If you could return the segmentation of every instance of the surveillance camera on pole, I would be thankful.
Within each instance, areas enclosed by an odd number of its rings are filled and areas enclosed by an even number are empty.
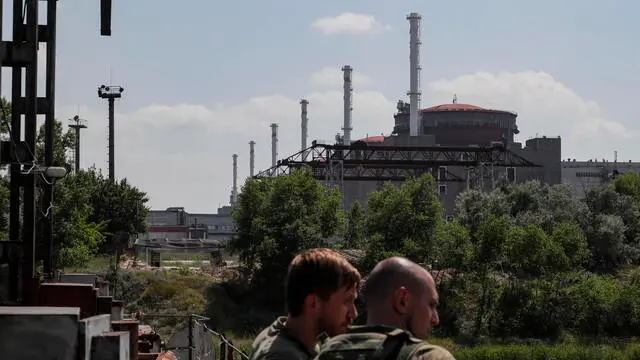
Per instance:
[[[109,114],[109,180],[115,181],[115,143],[114,139],[115,135],[114,114],[115,100],[117,98],[121,98],[124,90],[121,86],[101,85],[98,89],[98,97],[108,100]]]

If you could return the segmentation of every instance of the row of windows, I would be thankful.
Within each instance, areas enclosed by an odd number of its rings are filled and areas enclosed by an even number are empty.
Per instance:
[[[234,225],[226,224],[224,225],[210,225],[206,228],[208,228],[208,231],[234,231]]]
[[[600,172],[576,172],[576,177],[590,177],[599,178],[603,177],[603,174]]]

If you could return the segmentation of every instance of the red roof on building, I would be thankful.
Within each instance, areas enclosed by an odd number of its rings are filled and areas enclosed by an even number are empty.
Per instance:
[[[509,113],[514,115],[518,115],[514,112],[503,110],[489,109],[469,104],[450,103],[448,104],[444,104],[431,107],[422,110],[420,111],[424,113],[435,112],[456,112],[473,111],[495,113]]]
[[[376,142],[384,142],[385,138],[384,136],[370,136],[372,137],[368,137],[357,140],[358,141],[369,142],[367,143]]]
[[[422,112],[450,111],[486,111],[487,109],[476,106],[475,105],[465,104],[451,103],[453,104],[444,104],[431,107],[422,110]]]

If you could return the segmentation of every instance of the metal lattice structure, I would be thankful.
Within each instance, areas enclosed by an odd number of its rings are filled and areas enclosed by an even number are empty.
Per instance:
[[[331,145],[314,143],[312,146],[289,157],[278,161],[276,165],[257,174],[255,178],[271,177],[289,174],[293,170],[307,166],[311,168],[315,178],[326,181],[327,185],[343,189],[344,181],[401,181],[427,173],[432,175],[441,182],[464,182],[474,184],[479,182],[475,177],[490,173],[482,169],[497,167],[541,167],[509,150],[503,144],[481,147],[419,146],[396,146],[370,145],[359,143],[351,145]],[[466,169],[464,176],[451,171],[449,167]]]

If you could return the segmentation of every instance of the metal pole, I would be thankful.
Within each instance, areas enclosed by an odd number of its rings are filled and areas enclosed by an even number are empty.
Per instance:
[[[49,38],[47,43],[46,66],[46,86],[47,110],[45,120],[45,166],[53,166],[54,137],[55,107],[55,78],[56,24],[57,0],[48,0],[47,5],[47,26]],[[43,238],[46,248],[44,266],[44,273],[53,278],[55,267],[55,260],[54,253],[55,249],[54,236],[54,227],[53,210],[51,206],[53,199],[54,185],[49,181],[43,183],[45,193],[44,194],[43,211],[46,215],[43,219]],[[77,151],[76,157],[79,155]]]
[[[27,41],[33,43],[32,54],[32,60],[26,68],[25,111],[25,141],[28,148],[35,154],[36,150],[37,122],[37,86],[38,82],[37,73],[38,23],[38,0],[27,0]],[[35,232],[35,211],[36,207],[35,190],[35,175],[32,173],[25,175],[24,180],[23,199],[24,203],[23,220],[23,250],[24,258],[22,270],[23,289],[22,290],[22,299],[29,305],[32,299],[29,296],[30,285],[34,279],[36,271],[35,246],[36,235]]]
[[[193,360],[193,345],[194,347],[193,338],[193,330],[194,320],[192,315],[190,315],[189,318],[189,322],[188,337],[189,345],[188,356],[189,360]]]
[[[21,240],[20,217],[20,187],[22,186],[21,175],[21,165],[14,161],[10,166],[10,190],[9,194],[10,204],[9,212],[10,216],[9,221],[9,236],[10,240],[17,241]],[[11,114],[11,138],[16,142],[20,140],[22,131],[21,112],[15,107],[21,102],[23,71],[22,67],[18,66],[12,66],[12,92],[11,100],[13,107]],[[22,15],[23,0],[13,0],[13,43],[21,42],[24,38],[24,31]],[[20,298],[20,264],[15,258],[10,265],[10,276],[9,296],[12,301],[18,301]]]
[[[114,138],[115,134],[114,115],[114,105],[115,99],[112,97],[108,98],[109,126],[109,180],[114,182],[115,178],[115,143]]]
[[[75,145],[75,173],[77,174],[80,170],[80,127],[76,127],[75,132],[75,140],[76,138]]]

